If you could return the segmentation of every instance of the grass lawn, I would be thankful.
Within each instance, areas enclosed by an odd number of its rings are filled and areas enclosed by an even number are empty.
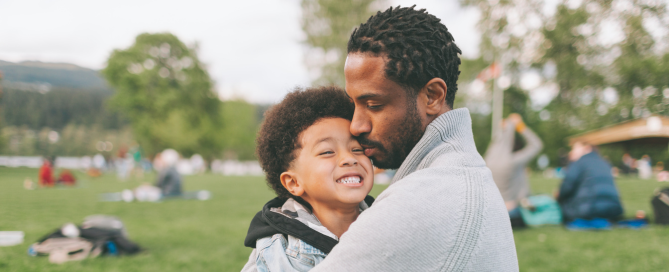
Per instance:
[[[38,170],[0,168],[0,230],[20,230],[26,233],[25,244],[9,247],[0,247],[0,271],[239,271],[247,260],[250,250],[242,245],[251,218],[273,194],[259,177],[226,177],[209,174],[185,177],[185,190],[207,189],[214,195],[210,201],[173,200],[160,203],[144,203],[98,202],[98,194],[108,192],[117,192],[127,188],[133,188],[144,182],[153,182],[153,174],[133,181],[118,182],[112,174],[94,179],[77,174],[82,180],[78,187],[29,190],[22,188],[25,177],[36,178]],[[599,232],[570,232],[561,227],[547,227],[514,232],[521,271],[668,271],[669,260],[669,228],[653,227],[637,231],[621,229]],[[126,225],[131,239],[148,250],[144,253],[130,257],[104,257],[59,265],[51,264],[43,257],[31,257],[26,254],[27,247],[42,236],[69,222],[79,224],[84,217],[93,214],[106,214],[118,216]],[[640,208],[652,214],[649,201],[654,189],[665,184],[621,177],[618,182],[628,217]],[[535,193],[551,193],[559,181],[535,176],[531,182]],[[372,195],[378,195],[386,186],[375,185]]]

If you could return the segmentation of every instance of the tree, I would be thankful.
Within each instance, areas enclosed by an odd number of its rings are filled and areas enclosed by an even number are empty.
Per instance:
[[[130,120],[135,138],[148,154],[154,154],[166,148],[173,148],[187,156],[198,152],[207,157],[218,155],[223,147],[218,134],[218,129],[221,125],[220,110],[220,102],[212,90],[212,82],[204,66],[198,59],[195,48],[189,48],[175,36],[169,33],[151,34],[146,33],[138,36],[132,46],[124,50],[114,50],[107,61],[107,66],[102,72],[110,84],[116,90],[109,104],[124,115]]]
[[[353,29],[360,24],[364,22],[380,8],[385,8],[387,1],[377,0],[302,0],[302,28],[307,37],[306,42],[308,48],[305,55],[305,62],[310,71],[314,85],[333,85],[344,86],[344,67],[347,51],[348,40]]]
[[[538,0],[462,0],[463,4],[477,7],[482,12],[478,26],[482,34],[481,53],[482,59],[489,63],[496,60],[503,65],[508,84],[503,88],[521,90],[531,97],[544,97],[543,103],[536,103],[537,99],[531,99],[521,108],[505,100],[505,113],[511,108],[522,112],[529,125],[536,130],[545,143],[545,153],[556,159],[558,150],[566,147],[566,139],[575,134],[607,125],[652,114],[669,114],[669,56],[666,43],[668,27],[666,5],[658,1],[610,1],[606,0],[586,1],[561,1],[555,6],[549,6]],[[665,33],[664,36],[650,35],[653,29],[657,33]],[[537,84],[525,84],[533,79]],[[475,134],[489,132],[476,130]]]

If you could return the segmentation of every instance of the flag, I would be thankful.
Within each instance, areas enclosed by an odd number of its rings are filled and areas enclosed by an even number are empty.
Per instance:
[[[498,78],[501,74],[501,67],[495,62],[493,62],[493,63],[478,74],[477,79],[481,80],[485,82],[492,79]]]

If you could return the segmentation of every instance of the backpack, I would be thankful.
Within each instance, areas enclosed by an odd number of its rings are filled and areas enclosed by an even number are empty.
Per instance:
[[[656,224],[669,225],[669,186],[664,188],[656,191],[655,196],[652,198],[651,203],[653,209],[655,221]]]
[[[115,217],[100,215],[86,217],[81,227],[70,224],[66,224],[66,226],[47,235],[34,244],[29,248],[28,253],[33,256],[41,256],[48,255],[51,263],[62,263],[67,261],[82,260],[89,257],[96,257],[100,255],[130,255],[138,253],[142,251],[140,247],[127,238],[125,229],[122,222]]]
[[[29,254],[34,256],[43,255],[48,255],[50,263],[63,263],[69,261],[83,260],[88,257],[97,257],[102,251],[102,247],[97,247],[92,243],[85,239],[78,237],[72,238],[62,237],[60,238],[49,238],[34,244],[29,249]]]

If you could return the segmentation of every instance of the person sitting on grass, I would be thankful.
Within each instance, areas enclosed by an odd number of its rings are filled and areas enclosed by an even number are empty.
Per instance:
[[[262,167],[266,174],[267,184],[276,192],[277,197],[269,201],[252,219],[244,245],[254,249],[242,271],[307,271],[322,261],[361,212],[371,205],[373,198],[368,195],[373,185],[373,168],[370,159],[365,156],[363,148],[349,131],[354,107],[344,91],[336,87],[321,87],[295,91],[288,94],[282,102],[268,110],[257,138],[257,154]]]
[[[571,162],[568,167],[563,181],[559,189],[556,193],[556,198],[562,209],[564,221],[569,223],[577,219],[582,219],[589,220],[599,218],[609,220],[617,220],[623,213],[623,208],[620,200],[619,193],[615,185],[614,179],[611,173],[611,166],[594,149],[592,145],[579,141],[573,144],[572,149],[569,154],[569,158]]]

